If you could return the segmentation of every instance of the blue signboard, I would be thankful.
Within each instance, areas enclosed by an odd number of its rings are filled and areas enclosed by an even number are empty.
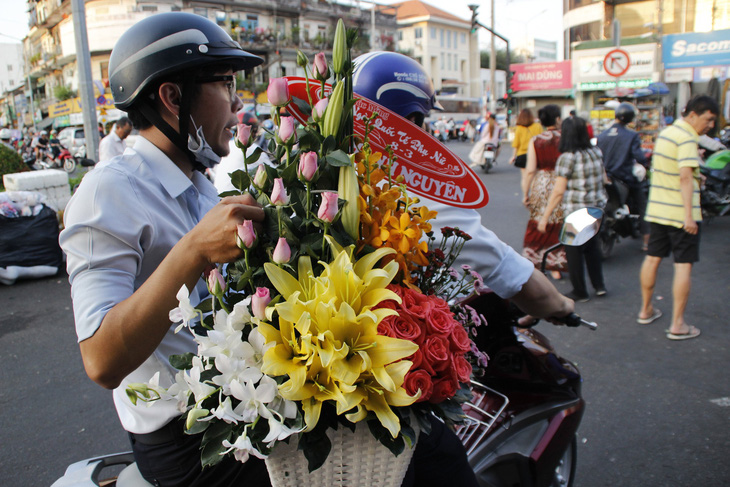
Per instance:
[[[722,65],[730,65],[730,29],[703,33],[672,34],[663,36],[662,43],[662,56],[665,69]]]

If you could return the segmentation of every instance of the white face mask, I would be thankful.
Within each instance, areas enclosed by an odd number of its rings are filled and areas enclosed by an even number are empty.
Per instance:
[[[206,140],[203,131],[202,127],[197,127],[191,115],[191,121],[196,129],[195,138],[192,134],[188,136],[188,148],[193,154],[197,162],[207,168],[211,168],[219,163],[221,159],[221,157],[215,153]]]

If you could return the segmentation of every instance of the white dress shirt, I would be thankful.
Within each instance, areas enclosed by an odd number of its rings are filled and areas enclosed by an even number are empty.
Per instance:
[[[83,341],[93,335],[110,309],[133,294],[153,273],[172,248],[219,200],[215,188],[203,175],[195,171],[191,180],[159,149],[143,137],[139,137],[133,147],[120,157],[100,164],[87,174],[66,208],[64,217],[65,229],[60,236],[60,243],[66,254],[78,340]],[[172,324],[156,351],[137,369],[125,378],[113,392],[114,402],[123,427],[128,431],[139,434],[155,431],[180,414],[174,401],[158,401],[152,408],[141,401],[134,407],[124,393],[128,383],[148,382],[156,372],[160,372],[160,385],[167,388],[171,385],[177,372],[169,363],[169,355],[197,351],[190,333],[184,330],[176,335]],[[208,293],[202,279],[191,292],[190,302],[196,306]]]
[[[116,124],[110,133],[101,140],[99,148],[99,162],[110,160],[115,157],[123,154],[127,146],[124,140],[121,139],[116,133]]]
[[[244,170],[243,153],[235,144],[235,139],[231,139],[229,155],[222,158],[220,163],[213,167],[210,171],[213,177],[214,184],[219,193],[236,190],[231,181],[230,174],[238,170]],[[249,171],[256,168],[258,165],[263,164],[271,165],[271,160],[264,151],[256,162],[248,164]],[[247,157],[250,157],[258,146],[253,143],[247,150]]]

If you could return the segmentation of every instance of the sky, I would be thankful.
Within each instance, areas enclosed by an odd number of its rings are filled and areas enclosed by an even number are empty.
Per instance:
[[[487,27],[491,27],[491,1],[495,1],[495,31],[510,40],[511,48],[521,44],[529,37],[558,42],[558,57],[562,58],[562,2],[555,0],[425,0],[427,3],[465,19],[471,19],[471,13],[467,4],[479,4],[478,20]],[[0,19],[0,33],[17,38],[22,38],[28,33],[27,8],[27,0],[3,0],[3,13]],[[488,50],[490,36],[487,31],[480,29],[480,47]],[[504,47],[504,43],[498,38],[496,44],[497,49]],[[0,42],[14,42],[7,37],[0,36]],[[402,0],[378,0],[383,3],[395,3]],[[367,4],[363,3],[363,8],[367,8]]]

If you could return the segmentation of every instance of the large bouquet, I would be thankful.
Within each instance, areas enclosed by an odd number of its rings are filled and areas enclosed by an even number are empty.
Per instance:
[[[170,313],[171,320],[191,331],[198,346],[197,353],[171,357],[171,363],[180,370],[173,385],[162,388],[156,376],[147,384],[132,384],[127,390],[131,401],[177,400],[189,433],[203,432],[202,464],[215,464],[227,453],[244,462],[251,455],[265,459],[278,443],[296,434],[312,471],[324,463],[331,447],[326,431],[365,421],[375,437],[397,455],[416,440],[416,427],[429,432],[428,415],[435,414],[451,425],[463,419],[461,404],[470,397],[468,385],[473,366],[480,364],[468,332],[481,321],[474,311],[456,304],[456,298],[471,293],[482,280],[467,268],[463,274],[450,268],[468,236],[457,229],[446,229],[438,246],[429,222],[437,215],[408,196],[404,184],[391,176],[394,154],[372,153],[367,138],[375,117],[367,120],[364,141],[352,137],[352,66],[348,48],[354,37],[338,22],[331,66],[317,53],[308,80],[321,85],[321,100],[290,99],[286,78],[272,80],[267,91],[278,131],[270,134],[272,166],[260,164],[254,170],[261,148],[246,156],[252,138],[249,127],[240,123],[237,137],[247,168],[232,175],[235,186],[254,195],[266,212],[265,226],[257,230],[249,220],[239,226],[236,238],[244,253],[242,260],[210,270],[206,277],[211,297],[194,307],[184,286],[178,294],[179,306]],[[279,108],[293,103],[310,116],[306,124],[296,129],[292,117],[280,117]],[[308,72],[309,61],[299,52],[298,63]],[[328,97],[325,82],[334,72],[334,82]]]

